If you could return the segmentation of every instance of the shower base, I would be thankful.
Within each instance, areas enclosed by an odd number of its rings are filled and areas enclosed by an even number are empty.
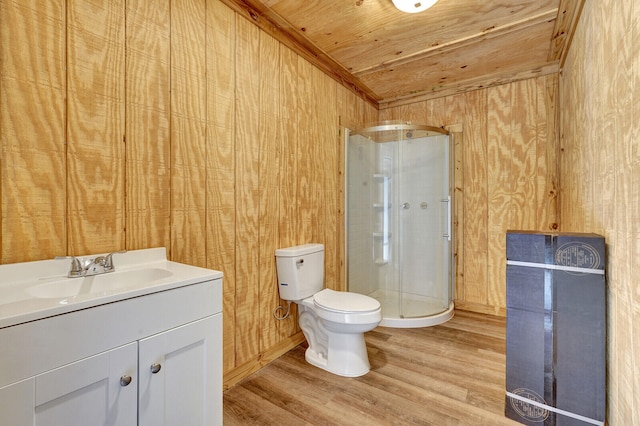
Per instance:
[[[416,328],[434,326],[445,322],[454,316],[454,305],[452,301],[448,307],[444,308],[441,302],[428,297],[410,294],[402,294],[397,291],[378,289],[368,295],[379,301],[381,305],[383,318],[379,326],[398,328]],[[400,313],[400,297],[402,297],[403,305],[403,311]]]

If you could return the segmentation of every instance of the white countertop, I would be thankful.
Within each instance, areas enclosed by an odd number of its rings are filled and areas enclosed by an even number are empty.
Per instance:
[[[71,262],[71,258],[39,261],[0,265],[0,329],[27,322],[153,293],[211,280],[222,278],[222,272],[166,260],[166,248],[150,248],[113,255],[114,272],[87,277],[67,278]],[[101,254],[82,256],[80,258],[94,258]]]

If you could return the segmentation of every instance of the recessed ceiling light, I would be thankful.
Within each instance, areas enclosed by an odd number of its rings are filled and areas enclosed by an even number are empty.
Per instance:
[[[401,11],[408,13],[417,13],[425,10],[433,6],[438,0],[392,0],[395,7]]]

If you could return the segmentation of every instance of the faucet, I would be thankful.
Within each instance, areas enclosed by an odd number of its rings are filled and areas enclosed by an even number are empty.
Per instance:
[[[90,276],[113,272],[115,269],[112,257],[115,254],[121,254],[126,252],[126,250],[113,252],[103,256],[99,256],[93,259],[88,259],[82,260],[76,257],[72,257],[70,270],[68,274],[69,278]]]

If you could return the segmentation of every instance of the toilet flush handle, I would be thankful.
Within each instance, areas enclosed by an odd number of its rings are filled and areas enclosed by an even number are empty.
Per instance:
[[[296,262],[297,265],[302,265],[304,263],[304,259],[298,259]]]

